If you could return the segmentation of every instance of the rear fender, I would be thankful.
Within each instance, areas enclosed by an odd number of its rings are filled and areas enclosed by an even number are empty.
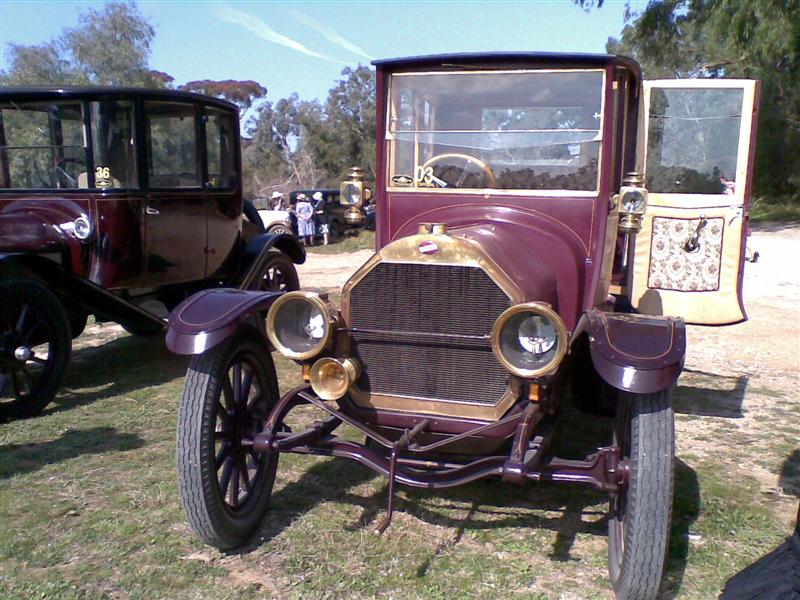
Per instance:
[[[606,383],[619,390],[636,393],[654,393],[668,388],[678,379],[684,363],[686,339],[684,322],[680,318],[652,316],[633,314],[608,313],[593,309],[583,314],[572,337],[572,347],[586,335],[588,340],[591,359],[595,370]]]
[[[274,247],[284,253],[296,264],[301,264],[305,262],[306,256],[305,250],[293,236],[285,233],[278,234],[270,233],[256,236],[248,242],[239,260],[239,267],[236,273],[229,282],[229,285],[233,285],[243,290],[248,289],[252,286],[254,278],[261,275],[263,266],[267,259],[269,251]]]
[[[176,354],[189,355],[200,354],[217,345],[232,335],[242,325],[254,319],[260,313],[266,312],[274,301],[283,292],[263,292],[242,290],[227,288],[221,288],[202,291],[192,296],[180,304],[170,313],[166,342],[168,348]],[[263,331],[263,326],[259,324],[257,328]]]

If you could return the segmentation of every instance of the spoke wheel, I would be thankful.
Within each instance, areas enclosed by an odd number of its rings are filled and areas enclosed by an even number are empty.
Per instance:
[[[71,343],[70,325],[64,309],[55,296],[38,283],[23,281],[13,281],[0,284],[0,418],[27,418],[40,413],[50,402],[57,392],[70,359]]]
[[[263,428],[270,410],[278,398],[278,384],[268,347],[255,334],[241,332],[220,345],[193,359],[188,371],[178,419],[177,460],[181,496],[191,528],[207,543],[221,549],[231,549],[243,545],[256,531],[268,507],[276,472],[278,456],[256,453],[249,443]]]
[[[665,563],[669,537],[673,494],[674,418],[668,389],[654,394],[621,394],[614,431],[614,443],[621,449],[621,460],[628,470],[627,481],[611,499],[609,526],[609,573],[617,599],[644,600],[657,597]]]
[[[286,255],[280,252],[270,252],[263,267],[261,276],[256,279],[254,283],[256,289],[260,291],[266,291],[273,292],[277,291],[284,292],[299,290],[299,278],[296,270],[290,258]]]

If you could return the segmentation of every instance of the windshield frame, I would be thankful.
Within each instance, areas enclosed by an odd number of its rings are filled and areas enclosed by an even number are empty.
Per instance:
[[[516,196],[565,197],[596,197],[600,192],[604,166],[607,161],[605,157],[607,96],[608,67],[599,66],[588,68],[547,68],[451,70],[447,69],[395,71],[387,74],[385,115],[380,140],[383,145],[385,186],[386,192],[396,193],[423,194],[497,195]],[[542,74],[553,73],[601,73],[601,84],[597,92],[600,97],[600,118],[598,124],[598,145],[597,172],[595,186],[593,190],[528,188],[523,189],[434,187],[400,186],[392,184],[393,156],[392,146],[394,133],[391,129],[392,119],[393,85],[394,77],[415,76],[429,76],[526,74],[528,73]]]

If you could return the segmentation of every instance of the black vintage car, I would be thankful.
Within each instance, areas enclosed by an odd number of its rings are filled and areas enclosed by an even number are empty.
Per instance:
[[[91,87],[53,88],[0,88],[0,417],[28,417],[41,411],[55,395],[70,361],[71,340],[82,333],[88,316],[117,322],[134,335],[162,332],[166,321],[151,308],[163,305],[168,311],[193,292],[222,285],[254,290],[292,290],[300,285],[292,262],[303,262],[305,252],[290,235],[265,235],[256,211],[242,200],[238,107],[214,98],[178,91]]]

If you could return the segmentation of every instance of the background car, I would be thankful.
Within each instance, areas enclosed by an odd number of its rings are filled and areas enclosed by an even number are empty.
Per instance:
[[[119,323],[133,334],[151,334],[164,330],[164,317],[151,309],[162,305],[168,311],[193,292],[225,285],[250,290],[292,290],[299,285],[293,262],[303,262],[304,251],[289,234],[265,234],[257,211],[242,199],[238,109],[233,104],[205,96],[168,90],[86,87],[0,88],[0,417],[26,417],[40,412],[56,394],[70,359],[71,339],[81,334],[89,315]]]
[[[270,206],[270,201],[266,198],[256,198],[248,200],[256,209],[264,229],[267,233],[286,234],[292,234],[290,215],[289,210],[276,209]]]

